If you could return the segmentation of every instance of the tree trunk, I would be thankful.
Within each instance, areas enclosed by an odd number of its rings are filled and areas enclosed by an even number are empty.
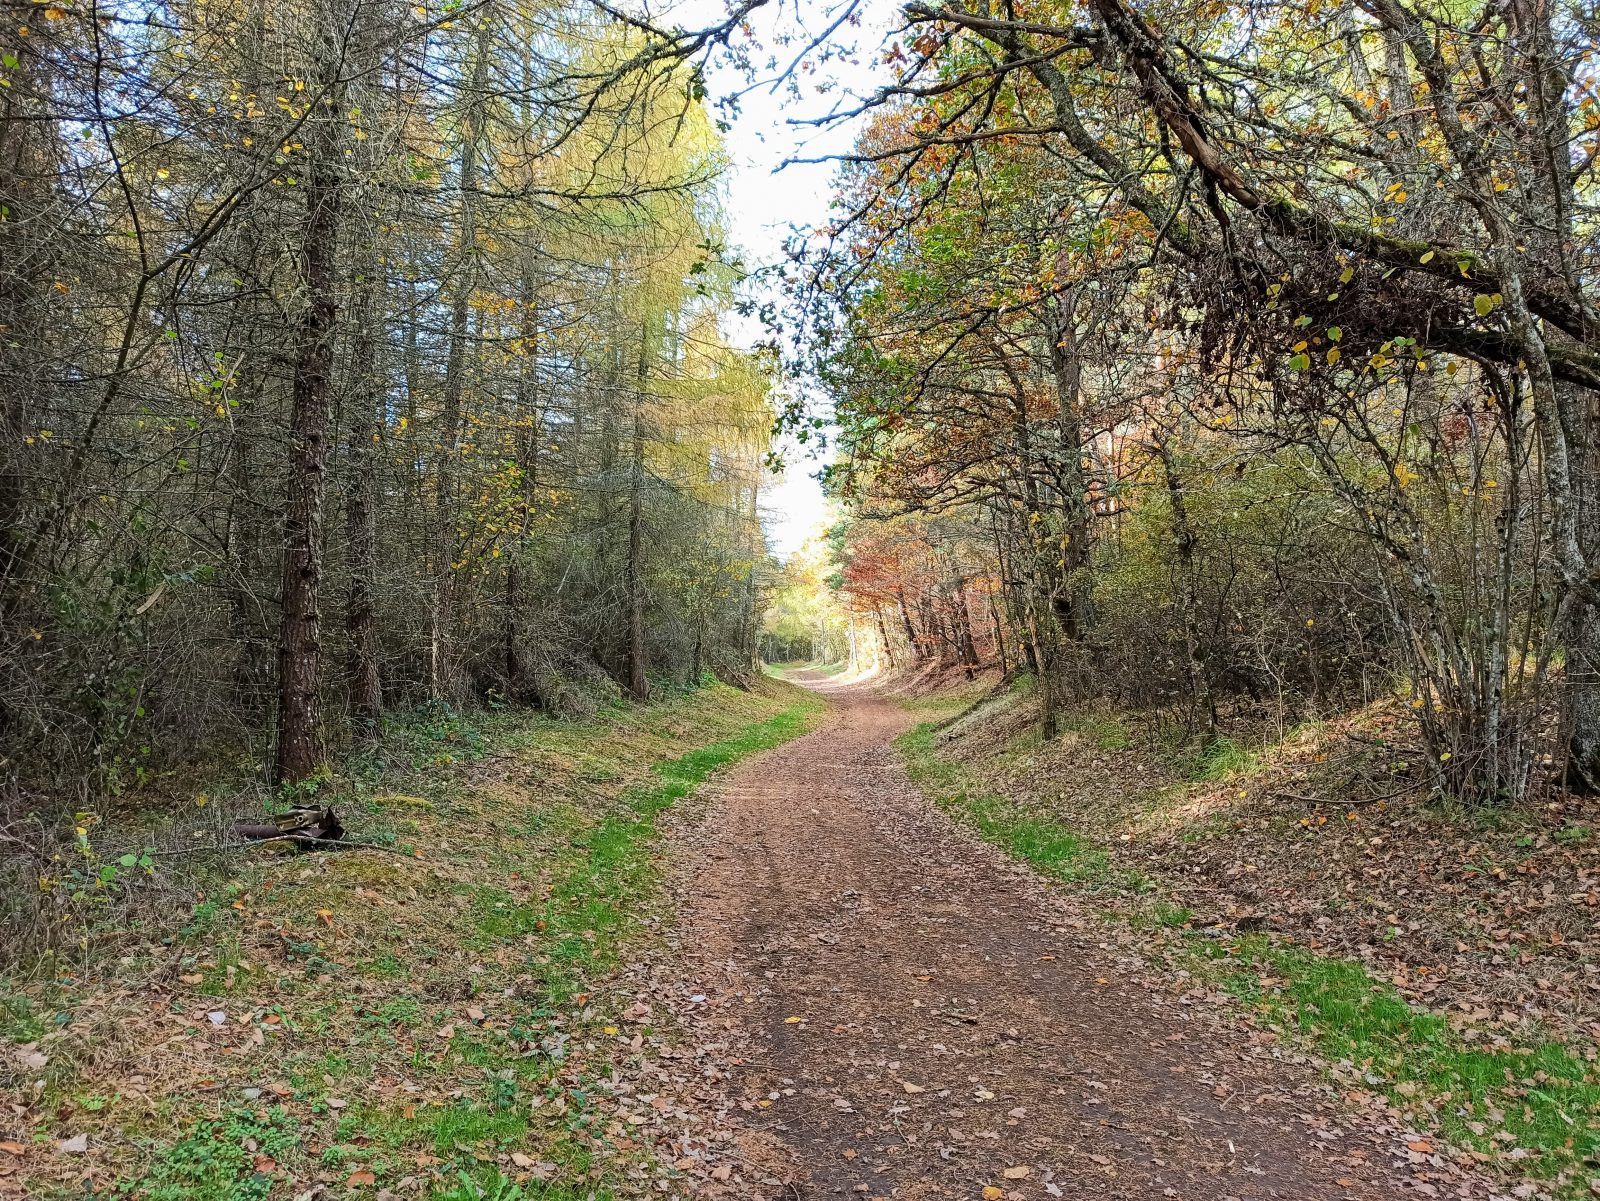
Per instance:
[[[0,229],[0,644],[8,648],[10,672],[29,672],[28,660],[39,641],[24,632],[44,621],[31,588],[30,510],[38,496],[37,472],[41,457],[29,453],[30,434],[39,427],[47,393],[42,365],[48,360],[40,348],[48,337],[47,301],[54,247],[46,234],[60,144],[56,122],[45,117],[51,84],[38,39],[17,34],[18,14],[10,14],[0,32],[0,48],[15,65],[0,93]],[[6,732],[15,718],[7,690],[0,690],[0,735]]]
[[[1054,472],[1062,506],[1062,529],[1060,533],[1058,579],[1051,598],[1051,610],[1064,635],[1073,642],[1080,640],[1086,624],[1087,592],[1083,578],[1089,543],[1089,510],[1083,468],[1083,438],[1080,399],[1082,370],[1077,337],[1075,292],[1069,290],[1061,295],[1049,311],[1050,360],[1057,391],[1057,461]]]
[[[383,390],[378,373],[377,344],[380,314],[375,311],[377,263],[368,260],[351,317],[354,329],[351,362],[352,415],[347,442],[350,476],[346,511],[349,578],[346,617],[349,657],[348,670],[353,731],[358,740],[371,740],[377,736],[382,706],[382,693],[379,640],[375,611],[377,580],[377,535],[375,515],[375,440],[378,436]]]
[[[988,607],[992,625],[992,631],[996,652],[997,659],[1003,675],[1009,675],[1010,671],[1000,614],[992,591],[988,595]]]
[[[1055,677],[1056,669],[1050,636],[1043,631],[1037,615],[1037,605],[1030,604],[1028,614],[1030,642],[1041,706],[1041,737],[1046,742],[1054,740],[1059,732],[1058,699]]]
[[[626,574],[628,605],[628,670],[630,695],[637,701],[646,701],[649,695],[644,635],[644,603],[642,566],[643,482],[643,436],[641,419],[636,412],[634,419],[633,447],[630,494],[628,556]]]
[[[1185,643],[1185,660],[1191,703],[1204,719],[1207,740],[1214,740],[1217,734],[1217,712],[1214,696],[1199,652],[1198,597],[1196,586],[1196,537],[1188,518],[1183,486],[1175,466],[1169,443],[1165,435],[1158,435],[1155,444],[1171,509],[1171,528],[1175,542],[1179,588],[1179,603]]]
[[[902,587],[897,590],[897,600],[910,650],[913,656],[914,661],[921,662],[925,657],[925,651],[919,642],[905,595],[904,588]]]
[[[881,604],[874,603],[874,612],[880,640],[888,667],[892,669],[896,666],[893,652],[882,613]]]
[[[459,184],[461,260],[454,289],[449,328],[449,345],[442,397],[435,495],[435,515],[431,617],[430,694],[435,699],[454,699],[459,690],[454,628],[456,552],[455,473],[462,424],[470,306],[478,275],[477,196],[480,144],[484,128],[484,110],[492,9],[485,8],[479,15],[470,95],[463,124]]]
[[[300,247],[301,277],[307,304],[298,329],[292,383],[291,460],[285,516],[279,661],[278,729],[273,778],[277,784],[294,784],[316,774],[324,760],[320,725],[322,528],[327,430],[330,409],[333,350],[338,314],[336,287],[342,192],[335,121],[342,118],[317,116],[306,136],[312,162],[304,183],[306,210]],[[341,65],[332,60],[331,47],[324,63],[328,86],[336,81]]]
[[[527,673],[521,648],[524,598],[521,577],[521,559],[528,540],[537,496],[544,425],[539,396],[533,386],[539,371],[539,331],[534,308],[536,293],[531,271],[525,266],[523,276],[524,320],[520,331],[526,365],[517,375],[518,410],[527,424],[518,430],[517,455],[520,479],[519,522],[516,538],[507,556],[504,625],[504,667],[509,695],[515,697],[527,691],[524,683]]]
[[[956,578],[954,587],[960,624],[960,630],[964,662],[971,668],[977,667],[980,662],[976,648],[971,611],[964,578],[958,574]]]

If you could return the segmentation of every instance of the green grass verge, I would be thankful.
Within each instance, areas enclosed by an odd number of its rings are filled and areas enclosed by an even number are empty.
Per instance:
[[[974,786],[966,771],[938,756],[934,740],[938,722],[924,722],[898,739],[896,745],[905,760],[910,777],[926,795],[991,842],[1058,881],[1104,889],[1142,891],[1147,886],[1139,874],[1115,868],[1108,854],[1069,830],[1001,796]]]
[[[591,976],[613,969],[645,901],[657,885],[656,818],[691,792],[717,770],[805,733],[819,705],[806,702],[750,727],[733,737],[653,766],[655,781],[629,790],[619,811],[603,819],[575,841],[582,854],[569,864],[548,900],[529,914],[496,910],[479,927],[500,938],[531,928],[544,932],[550,961],[541,973],[544,990],[555,1004],[565,1004]]]
[[[1074,711],[1065,716],[1062,723],[1064,729],[1078,734],[1093,743],[1100,750],[1110,752],[1125,750],[1133,744],[1133,735],[1122,721],[1112,715],[1090,711]]]
[[[1225,736],[1219,736],[1202,745],[1184,757],[1187,778],[1194,782],[1222,781],[1252,771],[1260,765],[1261,754],[1244,747],[1233,739]]]
[[[1045,816],[983,789],[965,770],[939,756],[934,740],[935,724],[925,722],[897,741],[912,779],[926,795],[993,843],[1047,876],[1114,903],[1109,916],[1135,925],[1178,930],[1171,946],[1181,966],[1232,994],[1261,1021],[1307,1040],[1327,1060],[1352,1064],[1367,1082],[1459,1144],[1483,1153],[1517,1174],[1551,1181],[1561,1197],[1591,1196],[1590,1177],[1600,1178],[1600,1074],[1592,1047],[1586,1053],[1548,1039],[1496,1045],[1471,1040],[1442,1016],[1412,1005],[1392,987],[1373,978],[1363,965],[1254,934],[1220,939],[1189,928],[1191,913],[1155,895],[1146,877],[1117,869],[1109,853]],[[1207,765],[1207,779],[1224,775],[1237,767],[1232,748],[1226,748]]]
[[[1509,1152],[1517,1158],[1518,1172],[1544,1178],[1577,1173],[1600,1160],[1600,1078],[1594,1061],[1556,1041],[1544,1040],[1498,1045],[1473,1045],[1441,1015],[1409,1004],[1394,988],[1373,978],[1363,965],[1254,935],[1217,942],[1192,933],[1185,941],[1190,952],[1206,957],[1214,967],[1210,975],[1270,1024],[1297,1032],[1311,1041],[1325,1058],[1353,1064],[1398,1102],[1420,1104],[1442,1133],[1457,1143],[1491,1154]],[[1588,1195],[1588,1184],[1571,1179],[1572,1196]]]
[[[60,1026],[32,1140],[40,1144],[86,1129],[96,1148],[116,1148],[114,1196],[162,1201],[266,1201],[320,1178],[341,1195],[368,1199],[422,1174],[438,1201],[606,1201],[629,1174],[660,1171],[647,1146],[614,1140],[610,1045],[617,1045],[620,1002],[607,980],[662,914],[660,817],[718,770],[805,732],[826,703],[785,684],[748,693],[719,685],[639,707],[612,707],[581,723],[507,713],[465,721],[444,713],[394,731],[383,756],[341,778],[341,811],[354,815],[364,835],[402,850],[415,841],[423,858],[361,854],[241,862],[152,955],[177,956],[190,1006],[224,1008],[229,1031],[256,1028],[283,1037],[280,1051],[261,1057],[209,1056],[205,1090],[174,1089],[153,1103],[130,1104],[122,1094],[120,1068],[104,1073],[71,1043],[81,1008],[101,1004],[93,980],[64,977],[15,990],[0,985],[0,1020],[11,1037],[37,1038]],[[34,1195],[48,1201],[82,1192],[41,1180]],[[129,961],[107,962],[101,979],[113,987]],[[525,1170],[529,1156],[546,1164],[544,1173]]]

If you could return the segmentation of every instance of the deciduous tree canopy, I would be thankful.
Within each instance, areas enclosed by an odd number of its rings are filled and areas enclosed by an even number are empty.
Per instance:
[[[1575,787],[1600,785],[1600,397],[1592,281],[1596,108],[1592,12],[1526,3],[1472,9],[1401,1],[1220,4],[910,4],[892,56],[897,78],[865,106],[871,120],[843,174],[835,224],[799,247],[794,293],[805,344],[841,415],[837,489],[854,500],[846,587],[868,611],[895,610],[897,595],[979,585],[996,596],[1012,641],[1053,686],[1181,706],[1214,733],[1219,695],[1315,698],[1374,693],[1401,678],[1444,791],[1471,798],[1520,798],[1546,763]],[[931,518],[961,525],[967,556],[926,559],[909,553]],[[915,624],[907,640],[958,656],[960,637]],[[981,627],[983,602],[967,597],[965,624]]]

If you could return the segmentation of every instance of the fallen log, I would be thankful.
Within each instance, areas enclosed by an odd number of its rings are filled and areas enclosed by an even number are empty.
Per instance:
[[[339,841],[343,838],[344,830],[333,808],[296,807],[272,816],[266,822],[236,821],[232,829],[236,836],[246,841],[285,840],[307,847]]]

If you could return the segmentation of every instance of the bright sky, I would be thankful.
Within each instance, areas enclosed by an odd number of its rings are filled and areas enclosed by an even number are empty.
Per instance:
[[[844,92],[868,96],[884,76],[878,51],[900,5],[883,0],[867,0],[862,27],[844,30],[833,41],[860,46],[858,60],[827,63],[804,79],[800,99],[785,85],[763,85],[743,94],[739,114],[725,140],[733,163],[726,189],[733,244],[742,248],[751,267],[771,265],[783,260],[783,245],[792,228],[811,229],[827,222],[835,167],[832,163],[780,166],[786,159],[822,157],[850,150],[860,127],[858,121],[823,129],[789,124],[792,119],[814,118],[838,105]],[[823,465],[793,444],[784,448],[790,465],[768,490],[763,505],[773,552],[784,559],[828,523],[827,503],[813,474]],[[753,25],[766,52],[752,56],[763,64],[771,53],[786,65],[800,48],[777,46],[774,30],[795,34],[798,7],[812,35],[822,32],[831,21],[835,3],[815,0],[778,1],[768,10],[758,10]],[[726,0],[688,0],[672,9],[672,18],[686,27],[698,27],[723,18]],[[714,63],[708,81],[714,98],[745,88],[749,81],[738,71]],[[735,325],[728,333],[749,346],[765,333],[755,320]]]

